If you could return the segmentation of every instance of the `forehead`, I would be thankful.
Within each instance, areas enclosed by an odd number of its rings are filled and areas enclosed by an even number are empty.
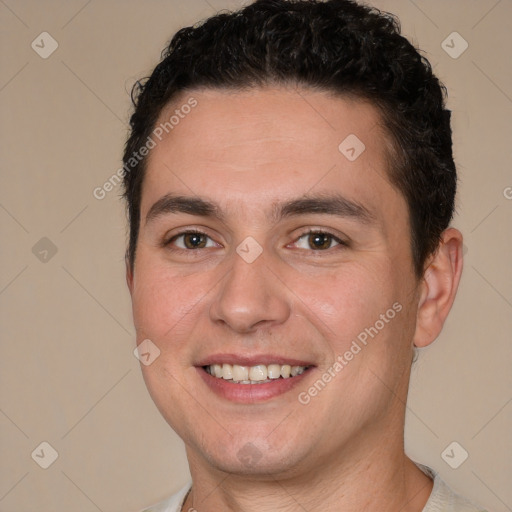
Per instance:
[[[184,93],[163,110],[156,127],[163,127],[160,140],[155,138],[156,146],[149,154],[143,189],[141,215],[145,214],[154,202],[166,193],[173,192],[189,195],[208,195],[220,203],[233,204],[254,210],[262,210],[280,198],[295,197],[311,192],[326,193],[334,189],[359,202],[375,203],[376,207],[392,200],[400,200],[387,178],[388,153],[389,141],[383,128],[379,112],[370,104],[359,99],[341,98],[324,92],[286,88],[267,88],[237,92],[222,90],[196,90]],[[183,107],[195,103],[194,109]]]

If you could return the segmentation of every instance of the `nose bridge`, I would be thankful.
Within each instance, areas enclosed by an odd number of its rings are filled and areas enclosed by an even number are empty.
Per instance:
[[[210,309],[210,314],[212,322],[222,322],[228,325],[234,330],[241,332],[250,332],[257,326],[284,323],[290,314],[290,306],[285,288],[276,277],[275,273],[271,269],[271,259],[261,249],[257,247],[254,240],[246,239],[237,247],[237,251],[231,255],[230,268],[225,277],[222,279]]]

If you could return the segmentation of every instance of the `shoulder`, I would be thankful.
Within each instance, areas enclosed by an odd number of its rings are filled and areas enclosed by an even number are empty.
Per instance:
[[[175,494],[164,500],[145,509],[139,512],[180,512],[184,501],[186,496],[190,490],[191,484],[189,483],[179,491]]]
[[[432,492],[422,512],[487,512],[470,501],[456,493],[446,484],[436,472],[424,466],[419,468],[433,478],[434,482]]]

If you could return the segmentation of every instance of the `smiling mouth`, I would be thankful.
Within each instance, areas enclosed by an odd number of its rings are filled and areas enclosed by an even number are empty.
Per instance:
[[[291,379],[302,374],[310,367],[308,366],[293,366],[285,364],[272,364],[266,365],[262,364],[251,366],[245,366],[233,364],[214,364],[201,367],[209,374],[215,378],[224,380],[229,383],[238,384],[260,384],[269,383],[281,379]]]

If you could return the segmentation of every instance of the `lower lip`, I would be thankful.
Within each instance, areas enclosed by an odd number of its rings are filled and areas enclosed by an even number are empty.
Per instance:
[[[308,368],[301,374],[294,377],[275,379],[267,383],[259,384],[236,384],[221,378],[214,377],[205,371],[204,367],[196,367],[199,374],[208,387],[219,396],[233,402],[242,403],[254,403],[266,401],[281,395],[291,390],[299,384],[309,373],[313,367]]]

